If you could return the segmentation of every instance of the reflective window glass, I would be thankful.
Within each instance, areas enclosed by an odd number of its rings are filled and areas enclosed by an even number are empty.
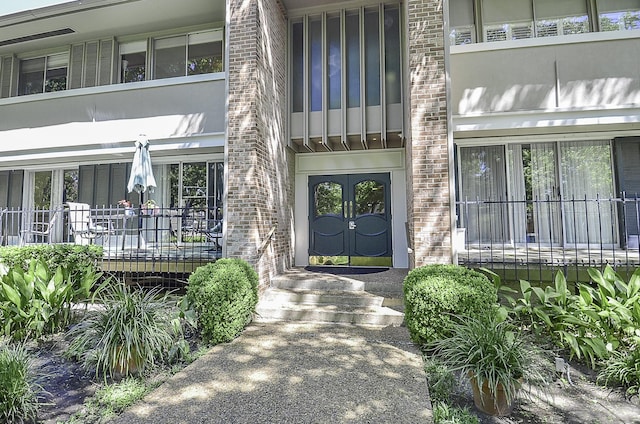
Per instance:
[[[342,191],[342,187],[340,184],[333,182],[324,182],[315,186],[314,200],[315,208],[315,217],[326,215],[342,215],[343,211],[342,200],[343,196]]]

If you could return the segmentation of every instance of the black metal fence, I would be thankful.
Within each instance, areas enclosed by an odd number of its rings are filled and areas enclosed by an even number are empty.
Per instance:
[[[222,221],[219,212],[205,208],[165,208],[152,205],[148,207],[112,207],[92,208],[82,203],[69,203],[57,209],[0,209],[0,245],[54,244],[65,243],[81,245],[97,244],[103,247],[102,270],[132,279],[149,278],[182,281],[199,266],[213,261],[222,255]]]
[[[543,200],[464,200],[456,203],[457,221],[457,232],[455,239],[459,263],[469,266],[489,268],[512,280],[521,279],[551,281],[556,271],[562,271],[569,278],[575,281],[588,281],[588,267],[602,268],[608,264],[624,274],[632,273],[640,264],[640,253],[638,249],[640,234],[640,198],[579,198],[565,199],[548,197]]]

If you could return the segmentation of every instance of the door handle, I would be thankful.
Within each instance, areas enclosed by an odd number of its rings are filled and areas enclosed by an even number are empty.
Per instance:
[[[343,210],[344,218],[347,219],[348,217],[348,201],[344,201],[344,205]]]
[[[354,210],[353,201],[351,201],[349,202],[350,210],[350,218],[353,219],[354,217],[353,208]]]

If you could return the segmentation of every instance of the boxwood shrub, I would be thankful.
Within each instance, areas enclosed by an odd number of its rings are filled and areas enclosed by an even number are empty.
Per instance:
[[[198,268],[191,275],[188,282],[186,296],[198,314],[198,327],[200,328],[203,340],[207,343],[214,344],[230,341],[239,335],[244,328],[252,319],[258,299],[258,274],[245,262],[238,259],[222,259]]]
[[[473,270],[457,265],[438,265],[420,267],[410,271],[404,281],[403,287],[405,302],[405,321],[413,342],[423,346],[435,341],[449,336],[449,326],[452,315],[475,316],[492,307],[497,301],[497,290],[485,275]]]

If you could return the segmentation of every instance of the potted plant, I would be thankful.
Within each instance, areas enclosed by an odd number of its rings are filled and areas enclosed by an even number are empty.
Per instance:
[[[142,213],[145,215],[154,215],[157,206],[156,202],[152,199],[149,199],[143,204],[142,209]]]
[[[129,201],[125,199],[121,199],[123,200],[118,201],[118,206],[123,206],[125,209],[125,215],[130,216],[130,215],[134,215],[135,211],[133,210],[132,203]]]
[[[521,332],[506,319],[506,314],[500,314],[495,309],[485,315],[477,317],[459,317],[452,322],[452,337],[434,342],[434,353],[441,358],[448,367],[467,376],[470,380],[474,396],[474,403],[479,410],[491,415],[508,415],[511,411],[513,403],[523,382],[533,376],[532,356]]]

